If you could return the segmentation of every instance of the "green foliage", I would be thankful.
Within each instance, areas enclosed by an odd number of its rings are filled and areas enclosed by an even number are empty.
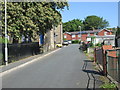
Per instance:
[[[120,36],[120,27],[117,27],[116,37],[117,35],[117,37]]]
[[[100,29],[107,28],[105,27],[109,26],[109,22],[102,18],[94,15],[92,16],[88,16],[84,19],[86,20],[81,21],[83,20],[78,19],[74,19],[70,21],[63,23],[63,31],[66,32],[80,31],[79,25],[80,26],[82,27],[81,30],[89,30]]]
[[[112,33],[115,35],[117,31],[117,28],[113,27],[114,28],[107,28],[108,30],[112,30]]]
[[[116,85],[113,83],[106,83],[102,85],[101,84],[100,88],[116,88]]]
[[[63,37],[63,41],[66,41],[65,37],[64,39]]]
[[[82,20],[76,19],[69,21],[65,23],[63,23],[63,32],[67,32],[76,31],[80,31],[80,30],[79,26],[83,27],[83,25]]]
[[[101,47],[103,45],[101,43],[97,43],[95,46]]]
[[[78,44],[79,42],[79,40],[74,40],[73,39],[72,44]]]
[[[0,37],[0,44],[5,43],[5,38]],[[7,42],[8,43],[9,43],[8,39]]]
[[[102,16],[102,18],[94,15],[92,16],[87,16],[84,21],[83,23],[84,25],[84,29],[87,30],[101,29],[106,28],[108,25],[109,27],[109,25],[108,21],[104,20]]]
[[[39,35],[41,33],[46,33],[48,29],[49,30],[55,26],[58,26],[61,22],[62,18],[59,10],[58,9],[62,10],[67,6],[68,8],[68,3],[66,2],[8,2],[7,5],[7,25],[8,35],[14,39],[17,40],[21,39],[23,35],[26,39],[27,37],[35,39],[34,38],[36,34]],[[5,16],[4,18],[5,9],[4,5],[5,6],[3,2],[0,3],[1,5],[2,3],[2,8],[0,8],[0,12],[2,12],[1,16],[2,18],[2,22],[1,21],[0,23],[2,23],[2,34],[4,35],[4,22]]]
[[[90,46],[90,47],[94,47],[94,45],[91,41]]]

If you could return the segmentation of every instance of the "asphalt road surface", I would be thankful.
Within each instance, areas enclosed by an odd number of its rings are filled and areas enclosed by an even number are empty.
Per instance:
[[[70,45],[66,47],[64,47],[56,52],[37,61],[25,66],[20,69],[18,69],[7,74],[2,77],[2,88],[87,88],[88,86],[89,76],[86,72],[82,70],[84,64],[84,60],[87,60],[87,58],[84,54],[84,53],[79,51],[78,47],[80,46],[76,44],[77,45]],[[92,83],[91,86],[92,87],[93,87]],[[92,66],[87,65],[90,67]]]

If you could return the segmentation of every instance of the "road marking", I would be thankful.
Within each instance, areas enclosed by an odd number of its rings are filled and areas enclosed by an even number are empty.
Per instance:
[[[39,60],[40,59],[41,59],[51,54],[56,52],[57,51],[61,49],[62,48],[60,48],[56,50],[42,56],[37,58],[25,63],[11,69],[0,73],[0,77],[5,75],[13,71],[21,68],[27,65]]]

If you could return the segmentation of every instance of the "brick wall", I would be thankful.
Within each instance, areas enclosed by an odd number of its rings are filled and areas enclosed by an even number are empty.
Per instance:
[[[73,34],[76,36],[74,37],[71,36],[73,35],[66,33],[63,34],[67,36],[66,40],[79,40],[81,38],[77,36],[80,34]],[[104,36],[105,34],[106,31],[106,35],[112,35],[112,32],[111,32],[107,30],[100,30],[102,31],[98,32],[98,36]],[[81,39],[82,41],[86,41],[87,39],[88,33],[85,33],[80,36],[82,36]],[[94,33],[90,33],[90,36],[94,36]],[[95,31],[95,33],[96,33],[96,32]]]
[[[82,34],[82,38],[81,36],[82,41],[86,41],[88,35],[86,34]]]
[[[72,36],[69,34],[64,33],[66,34],[63,35],[67,37],[63,39],[69,40],[72,40]]]
[[[112,35],[112,32],[110,32],[106,30],[103,30],[99,32],[98,33],[99,36],[104,36],[105,31],[107,35]]]

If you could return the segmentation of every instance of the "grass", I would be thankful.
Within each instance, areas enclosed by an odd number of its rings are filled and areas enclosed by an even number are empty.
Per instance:
[[[106,83],[102,85],[101,84],[100,88],[109,88],[110,89],[111,88],[116,89],[117,86],[113,83]]]
[[[110,90],[111,88],[112,90],[116,89],[117,86],[113,83],[110,83],[108,79],[104,76],[100,76],[99,78],[101,82],[102,80],[104,84],[103,84],[98,87],[103,88]],[[93,54],[93,52],[90,53],[84,52],[87,57],[91,60],[94,61],[94,57],[89,54]],[[94,69],[98,70],[98,66],[97,68],[96,64],[94,64]]]
[[[116,90],[117,86],[118,85],[114,85],[116,84],[110,82],[108,78],[104,76],[100,76],[99,78],[101,82],[102,80],[103,84],[98,87],[103,88],[110,90]],[[91,60],[94,61],[94,54],[92,57],[91,54],[95,53],[93,52],[89,52],[91,53],[84,52],[87,57]],[[96,62],[97,63],[92,65],[94,65],[94,69],[99,70],[98,66],[96,64],[98,63]]]
[[[91,60],[94,61],[94,57],[92,56],[89,55],[93,53],[88,53],[85,51],[84,50],[85,55]]]

